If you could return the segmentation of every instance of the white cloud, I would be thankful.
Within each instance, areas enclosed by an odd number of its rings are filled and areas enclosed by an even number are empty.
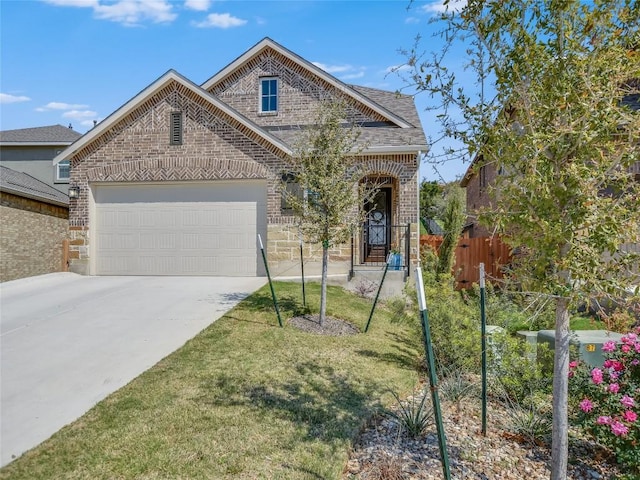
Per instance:
[[[94,0],[44,0],[45,2],[55,6],[68,7],[83,7],[92,9],[96,18],[117,22],[127,26],[133,26],[138,25],[146,20],[155,23],[164,23],[173,21],[178,15],[172,12],[173,6],[169,0],[118,0],[114,1]]]
[[[86,127],[93,127],[103,119],[101,118],[96,118],[93,120],[84,120],[80,121],[80,125]],[[94,125],[94,121],[96,122]]]
[[[341,80],[351,80],[361,78],[365,76],[365,72],[363,71],[359,71],[361,72],[358,72],[341,76],[340,77]]]
[[[405,23],[408,24],[416,24],[420,23],[420,19],[415,17],[409,17],[405,19]]]
[[[60,102],[51,102],[46,105],[42,107],[37,108],[36,111],[60,110],[71,110],[84,109],[88,108],[88,105],[80,104],[71,104]]]
[[[406,64],[403,64],[399,65],[393,65],[389,67],[388,66],[384,73],[393,73],[401,71],[407,71],[411,70],[411,69],[410,65]]]
[[[134,26],[139,24],[144,20],[149,20],[155,23],[164,23],[173,21],[177,16],[172,10],[172,6],[167,0],[121,0],[115,3],[101,4],[94,7],[94,12],[97,18],[109,20],[121,23],[126,26]]]
[[[25,96],[17,96],[9,94],[1,93],[0,94],[0,104],[4,104],[17,103],[26,102],[31,100],[29,97]]]
[[[318,62],[312,62],[314,65],[328,73],[337,73],[346,72],[351,70],[354,68],[350,65],[328,65]]]
[[[79,7],[94,7],[99,4],[99,0],[42,0],[46,3],[56,6]]]
[[[223,28],[223,29],[245,25],[248,21],[246,20],[231,16],[229,13],[217,14],[219,13],[212,13],[207,16],[205,21],[199,22],[193,22],[193,25],[199,28],[206,28],[210,27]]]
[[[184,6],[188,9],[198,11],[207,11],[212,3],[211,0],[185,0]]]
[[[448,4],[445,5],[443,0],[439,0],[437,1],[433,1],[421,7],[421,10],[426,13],[433,14],[441,14],[449,12],[458,12],[462,10],[467,4],[467,0],[450,0]]]
[[[89,110],[71,110],[63,113],[61,117],[66,118],[77,120],[93,119],[97,116],[97,112]]]

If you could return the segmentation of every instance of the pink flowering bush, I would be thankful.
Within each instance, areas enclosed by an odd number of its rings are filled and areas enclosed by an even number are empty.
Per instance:
[[[623,465],[633,474],[640,474],[640,327],[624,336],[619,342],[609,341],[603,344],[602,349],[605,361],[602,367],[592,368],[582,362],[574,361],[570,363],[570,379],[571,397],[577,422],[600,444],[609,448],[614,452],[619,463]]]

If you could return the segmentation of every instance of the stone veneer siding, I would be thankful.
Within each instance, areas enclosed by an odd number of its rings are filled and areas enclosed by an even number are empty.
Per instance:
[[[0,191],[0,216],[1,220],[0,235],[0,282],[38,275],[62,271],[62,241],[67,238],[68,220],[68,208],[50,204]]]

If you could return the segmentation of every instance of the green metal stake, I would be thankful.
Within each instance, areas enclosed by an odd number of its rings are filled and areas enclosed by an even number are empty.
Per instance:
[[[416,270],[416,279],[419,308],[421,315],[425,346],[427,357],[430,385],[431,392],[439,444],[440,453],[444,476],[446,480],[450,480],[450,470],[443,423],[437,388],[437,379],[435,369],[435,364],[431,340],[429,323],[424,290],[421,268],[419,264]]]
[[[305,287],[304,268],[303,247],[303,242],[302,235],[300,235],[300,253],[301,267],[302,281],[302,285],[303,307],[307,308],[306,307],[306,298]]]
[[[372,319],[377,302],[386,276],[391,258],[392,258],[390,253],[384,268],[384,270],[382,278],[376,295],[372,307],[364,332],[366,333],[368,331],[370,323]]]
[[[281,318],[277,301],[274,289],[272,283],[270,275],[267,261],[262,240],[260,235],[258,235],[262,256],[267,274],[271,292],[274,305],[280,327],[283,327],[283,324]]]
[[[486,301],[485,296],[485,272],[484,263],[480,263],[480,302],[481,324],[481,350],[482,356],[481,360],[482,376],[482,389],[481,393],[482,403],[482,422],[481,433],[486,436],[487,420],[487,391],[486,350],[486,328],[485,305]]]

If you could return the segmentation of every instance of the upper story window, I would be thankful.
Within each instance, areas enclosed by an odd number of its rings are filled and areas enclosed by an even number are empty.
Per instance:
[[[276,113],[278,110],[278,79],[274,77],[266,77],[260,79],[260,113]]]
[[[170,145],[182,145],[183,141],[183,121],[182,112],[171,112],[170,121]]]
[[[70,161],[60,161],[56,166],[56,181],[61,182],[68,182],[70,178]]]

